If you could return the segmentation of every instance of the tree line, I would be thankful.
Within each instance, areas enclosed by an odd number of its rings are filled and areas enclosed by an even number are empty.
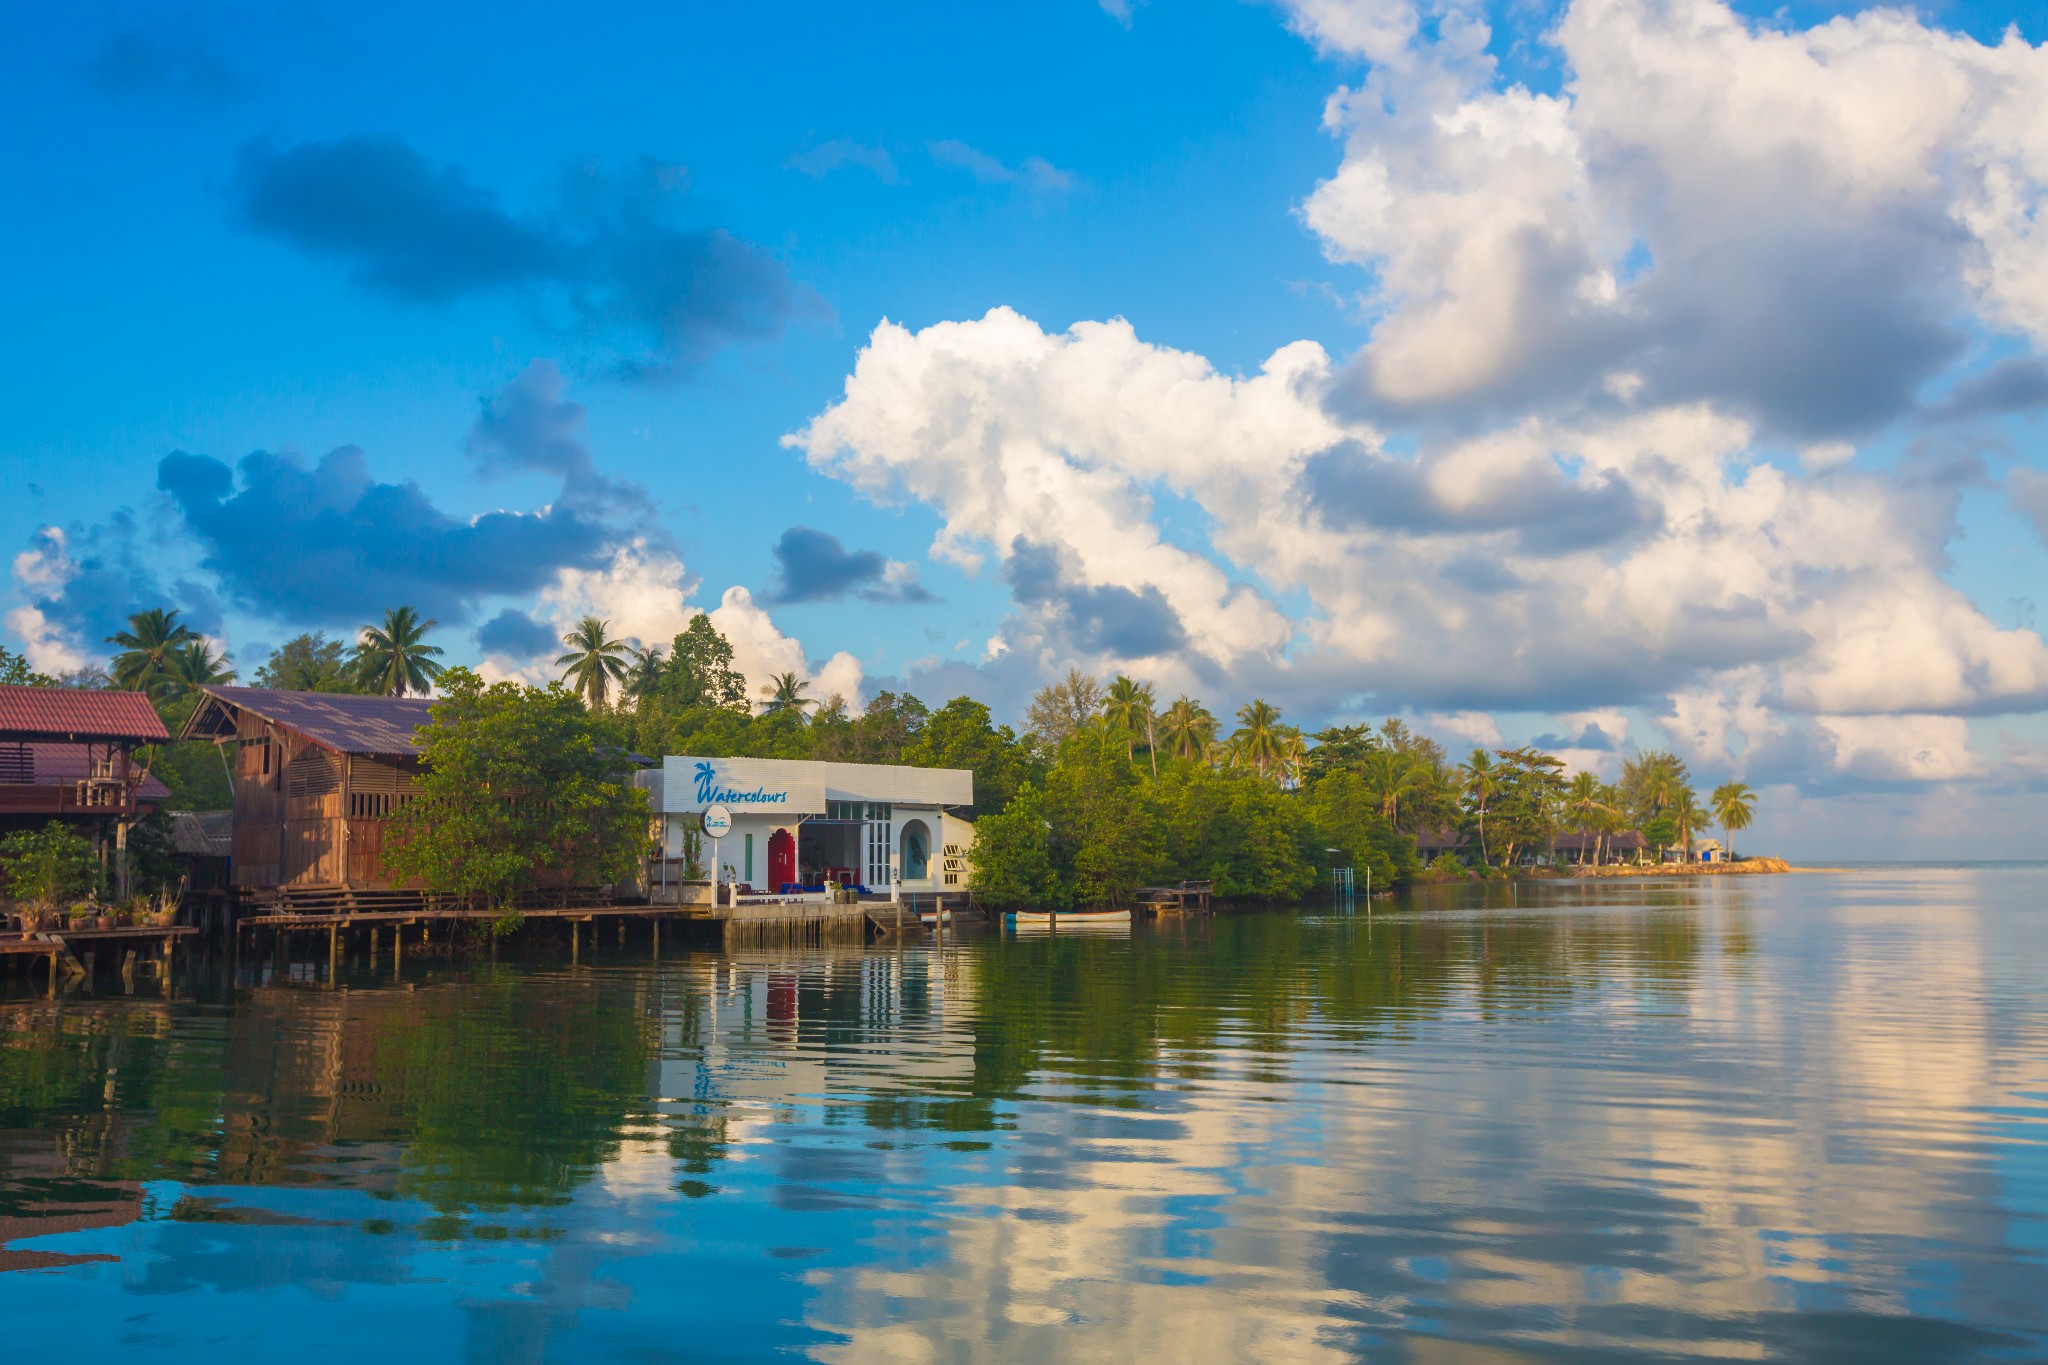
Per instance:
[[[1532,746],[1474,748],[1462,761],[1397,719],[1303,732],[1263,698],[1243,704],[1229,729],[1204,703],[1184,695],[1160,706],[1153,685],[1122,674],[1104,681],[1074,669],[1033,696],[1020,732],[997,722],[985,703],[960,695],[934,709],[909,692],[879,691],[856,716],[844,696],[815,697],[799,675],[783,672],[754,687],[736,666],[731,642],[701,613],[667,644],[641,647],[612,635],[609,621],[588,616],[563,635],[558,681],[547,689],[605,721],[604,741],[638,753],[789,758],[971,769],[976,774],[976,883],[990,900],[1065,905],[1120,901],[1145,884],[1210,879],[1221,897],[1294,900],[1341,865],[1383,887],[1420,877],[1491,875],[1554,856],[1558,836],[1575,835],[1577,861],[1606,862],[1632,832],[1653,852],[1685,847],[1717,824],[1728,842],[1752,822],[1756,795],[1741,782],[1722,783],[1703,801],[1684,762],[1669,750],[1629,754],[1611,784]],[[254,674],[257,685],[302,690],[419,694],[455,680],[426,636],[436,623],[403,606],[361,630],[352,648],[313,632],[277,648]],[[132,617],[102,685],[129,686],[153,696],[175,732],[200,683],[232,680],[230,662],[176,621],[176,611],[151,610]],[[207,776],[165,764],[180,805],[198,805]],[[0,654],[0,679],[24,673],[20,658]],[[472,697],[483,684],[469,676],[459,690]],[[1437,852],[1425,865],[1417,844]]]

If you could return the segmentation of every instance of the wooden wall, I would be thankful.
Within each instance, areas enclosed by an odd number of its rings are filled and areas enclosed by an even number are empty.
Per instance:
[[[391,885],[381,859],[390,813],[409,796],[416,767],[394,761],[338,755],[297,734],[244,712],[238,717],[235,774],[234,884],[248,889],[352,886],[365,889],[388,889]]]

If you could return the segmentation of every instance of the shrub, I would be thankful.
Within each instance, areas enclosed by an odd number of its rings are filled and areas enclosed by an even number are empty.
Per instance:
[[[18,831],[0,841],[0,871],[9,894],[18,901],[47,904],[92,893],[96,886],[99,874],[91,842],[54,820],[40,831]]]

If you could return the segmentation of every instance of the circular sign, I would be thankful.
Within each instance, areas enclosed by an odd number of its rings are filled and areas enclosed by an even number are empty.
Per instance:
[[[703,812],[702,827],[705,834],[714,838],[722,838],[731,831],[733,823],[732,815],[728,808],[722,804],[715,804],[710,806]]]

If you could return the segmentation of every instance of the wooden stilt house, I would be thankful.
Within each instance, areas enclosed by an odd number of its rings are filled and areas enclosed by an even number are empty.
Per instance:
[[[0,685],[0,834],[60,821],[93,841],[118,898],[128,893],[125,851],[130,828],[170,795],[167,787],[134,758],[137,747],[161,743],[169,737],[146,695],[131,691]]]
[[[237,895],[248,901],[319,909],[418,898],[392,882],[382,862],[384,834],[391,814],[412,796],[419,769],[415,732],[430,720],[430,699],[302,692],[210,685],[179,736],[234,745],[232,764],[234,795],[232,878]]]

